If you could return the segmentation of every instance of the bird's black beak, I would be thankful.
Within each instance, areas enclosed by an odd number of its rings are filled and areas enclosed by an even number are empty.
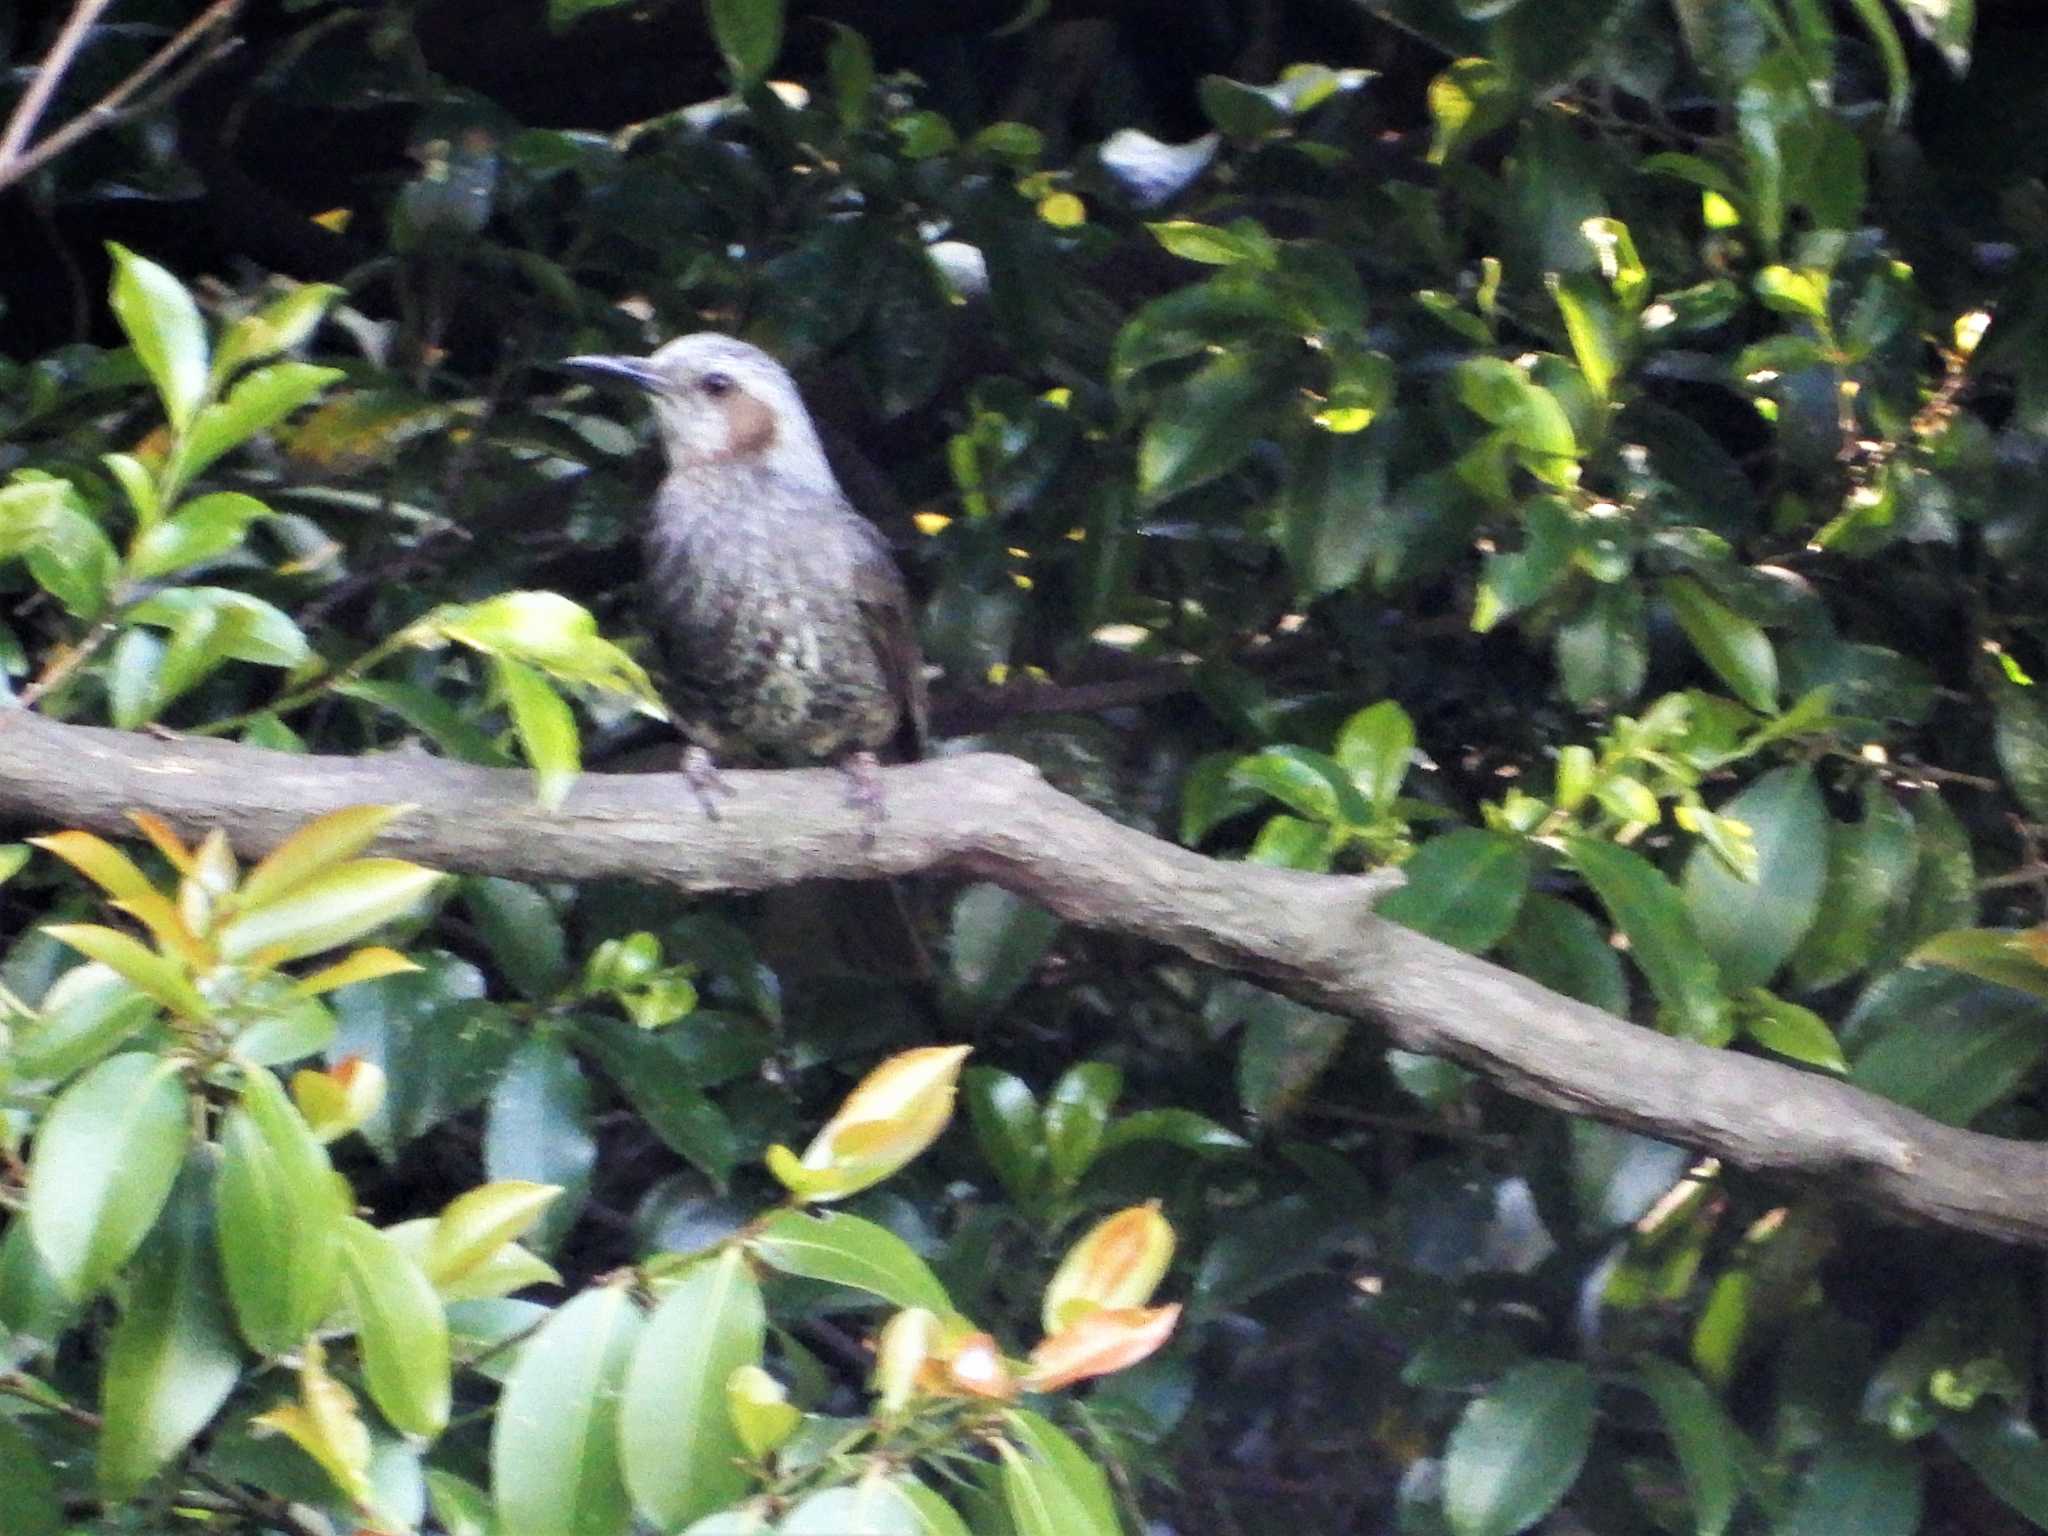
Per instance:
[[[609,379],[631,384],[645,391],[654,392],[666,388],[666,381],[659,371],[645,358],[619,355],[579,355],[562,359],[557,366],[569,371],[598,379]]]

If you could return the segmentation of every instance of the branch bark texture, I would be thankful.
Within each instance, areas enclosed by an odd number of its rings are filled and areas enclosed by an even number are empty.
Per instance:
[[[421,756],[312,757],[197,739],[174,740],[58,723],[18,710],[0,714],[0,813],[43,830],[63,825],[128,835],[127,810],[150,809],[192,836],[220,824],[244,855],[259,855],[312,815],[357,803],[410,803],[378,848],[448,870],[532,880],[646,879],[689,892],[756,890],[819,877],[864,878],[934,871],[994,881],[1084,926],[1146,938],[1207,962],[1248,972],[1295,999],[1382,1027],[1400,1046],[1461,1061],[1521,1098],[1696,1148],[1753,1169],[1817,1181],[1895,1216],[2048,1247],[2048,1148],[1951,1128],[1822,1075],[1660,1036],[1379,918],[1370,909],[1389,877],[1314,875],[1209,859],[1121,825],[1047,786],[1029,766],[1008,756],[965,755],[885,770],[887,816],[872,828],[832,771],[734,772],[717,821],[708,820],[680,774],[584,775],[558,813],[537,807],[525,772],[476,768]]]

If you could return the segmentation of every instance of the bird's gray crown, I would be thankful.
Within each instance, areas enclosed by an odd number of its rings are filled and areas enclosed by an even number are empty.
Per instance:
[[[794,380],[779,362],[759,347],[720,332],[699,332],[673,339],[645,358],[589,356],[567,359],[564,364],[578,371],[625,380],[646,391],[656,412],[665,451],[673,469],[693,470],[721,464],[756,466],[820,490],[838,490]]]

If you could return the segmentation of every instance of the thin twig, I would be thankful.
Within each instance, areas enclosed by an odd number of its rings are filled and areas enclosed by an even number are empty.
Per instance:
[[[172,65],[215,27],[223,26],[239,7],[240,0],[215,0],[132,73],[93,104],[30,147],[15,145],[11,153],[0,153],[0,190],[19,181],[87,136],[120,119],[121,110],[131,97]],[[42,94],[45,100],[57,84],[52,68],[60,75],[70,60],[57,57],[63,37],[39,71],[31,93],[50,79]],[[108,0],[81,0],[81,8],[67,24],[67,33],[89,4],[95,16]],[[187,85],[198,72],[189,70],[180,80]],[[10,121],[8,133],[12,136],[16,122]],[[19,106],[14,118],[24,117]]]
[[[13,162],[20,154],[88,32],[112,0],[80,0],[65,21],[44,60],[40,64],[0,136],[0,169]]]

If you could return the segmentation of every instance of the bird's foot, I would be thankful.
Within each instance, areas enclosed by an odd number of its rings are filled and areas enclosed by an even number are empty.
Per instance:
[[[716,801],[718,797],[731,797],[737,793],[720,773],[709,752],[702,747],[694,744],[687,747],[682,760],[682,772],[706,818],[713,821],[721,820]]]
[[[840,766],[847,779],[846,800],[848,807],[863,816],[862,847],[867,848],[874,846],[879,825],[886,815],[884,792],[879,772],[879,760],[873,751],[859,751],[846,758]]]

